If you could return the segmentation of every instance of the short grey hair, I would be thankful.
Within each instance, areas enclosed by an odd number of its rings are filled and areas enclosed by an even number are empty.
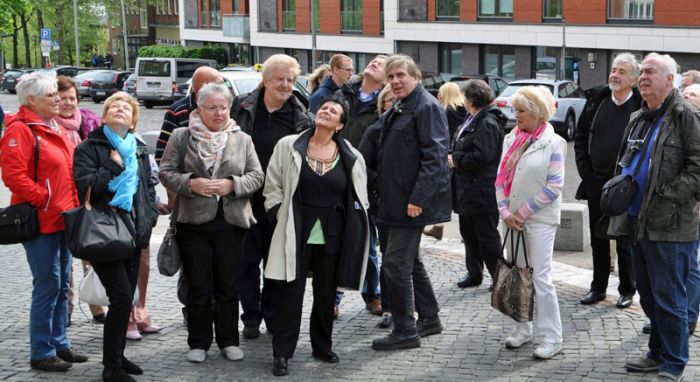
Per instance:
[[[676,75],[678,66],[675,60],[671,56],[667,54],[661,55],[655,52],[653,52],[646,55],[643,60],[646,60],[652,58],[658,59],[662,61],[664,65],[665,71],[664,69],[664,74],[671,74]]]
[[[58,89],[57,80],[43,73],[37,71],[32,73],[23,75],[22,80],[16,87],[17,94],[20,105],[24,106],[28,106],[28,97],[31,96],[35,97],[40,96],[44,96],[57,91]]]
[[[214,94],[222,94],[227,101],[229,108],[231,108],[233,101],[233,96],[231,92],[227,86],[223,84],[215,83],[207,83],[202,86],[197,93],[197,104],[202,105],[206,99],[208,97]]]
[[[638,60],[637,62],[636,56],[628,52],[624,52],[615,56],[612,63],[611,67],[617,64],[627,64],[631,66],[632,70],[633,78],[637,79],[639,76],[639,70],[640,66]]]

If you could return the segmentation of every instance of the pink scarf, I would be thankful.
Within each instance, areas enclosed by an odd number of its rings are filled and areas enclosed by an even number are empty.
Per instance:
[[[540,137],[548,125],[547,123],[543,123],[541,126],[535,129],[533,133],[528,133],[521,129],[516,127],[515,135],[515,139],[502,160],[498,171],[495,185],[498,187],[502,186],[504,190],[504,194],[507,198],[510,194],[512,184],[515,174],[515,170],[520,158],[530,145]]]
[[[57,115],[53,118],[63,127],[67,137],[73,144],[77,146],[81,141],[79,133],[80,127],[82,120],[81,113],[77,109],[73,116],[68,118],[64,118],[59,115]]]

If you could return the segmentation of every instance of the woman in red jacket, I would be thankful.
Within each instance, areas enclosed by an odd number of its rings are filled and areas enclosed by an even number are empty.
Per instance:
[[[6,123],[7,128],[0,142],[0,165],[2,169],[2,180],[12,193],[11,204],[29,202],[37,208],[40,227],[40,237],[23,243],[33,279],[33,285],[30,315],[30,344],[31,348],[30,363],[32,368],[47,371],[66,371],[76,362],[86,362],[87,358],[73,350],[67,336],[67,298],[72,260],[64,233],[64,221],[60,213],[78,206],[77,194],[72,175],[74,145],[66,136],[65,131],[55,122],[54,117],[58,111],[57,81],[40,73],[33,73],[23,78],[17,89],[20,106],[18,113],[8,115]],[[38,166],[35,183],[34,153],[36,140],[35,133],[40,144]]]

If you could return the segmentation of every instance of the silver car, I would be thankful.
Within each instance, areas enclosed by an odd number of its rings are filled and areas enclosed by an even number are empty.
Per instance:
[[[566,80],[547,80],[533,79],[531,80],[521,80],[510,82],[506,88],[494,102],[495,106],[499,108],[508,118],[508,122],[506,128],[510,131],[516,124],[514,110],[511,100],[512,97],[518,89],[524,86],[543,86],[550,90],[554,96],[556,108],[556,111],[550,121],[556,132],[568,140],[574,139],[575,131],[578,120],[583,110],[586,100],[584,92],[580,89],[576,83]]]

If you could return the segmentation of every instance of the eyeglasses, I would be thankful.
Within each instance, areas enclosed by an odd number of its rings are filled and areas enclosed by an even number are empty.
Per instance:
[[[203,107],[204,110],[211,113],[216,113],[214,112],[219,111],[223,113],[227,113],[229,109],[228,106],[220,106],[212,105],[214,106],[209,106]]]

